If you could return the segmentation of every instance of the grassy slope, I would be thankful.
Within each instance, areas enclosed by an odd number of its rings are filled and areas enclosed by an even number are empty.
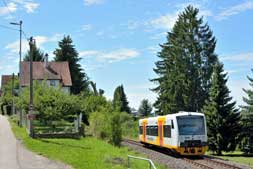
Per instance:
[[[116,169],[120,169],[127,168],[127,155],[144,156],[131,151],[126,148],[118,148],[111,145],[105,142],[91,137],[83,138],[79,140],[71,139],[31,139],[27,134],[24,128],[19,128],[15,123],[11,122],[12,128],[17,138],[23,140],[23,144],[29,149],[37,153],[52,159],[56,160],[61,161],[72,166],[76,169],[107,169],[111,168]],[[148,168],[148,164],[145,162],[136,162],[134,160],[131,167],[138,169]],[[166,168],[163,166],[155,165],[159,168]]]
[[[243,153],[239,151],[234,151],[236,152],[228,153],[223,153],[223,155],[221,156],[214,156],[220,158],[221,158],[225,160],[233,161],[239,163],[245,164],[248,165],[253,166],[253,156],[247,156],[243,154]],[[211,152],[208,152],[207,155],[212,155]]]

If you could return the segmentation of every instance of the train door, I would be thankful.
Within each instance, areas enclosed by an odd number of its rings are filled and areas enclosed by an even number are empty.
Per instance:
[[[158,126],[159,136],[159,140],[160,146],[163,146],[163,122],[162,121],[158,121]]]
[[[143,126],[143,141],[146,142],[146,123],[144,121]]]

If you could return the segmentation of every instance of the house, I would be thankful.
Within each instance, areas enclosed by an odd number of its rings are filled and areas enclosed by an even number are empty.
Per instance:
[[[12,75],[2,75],[1,80],[1,89],[3,89],[3,86],[9,83],[12,79]]]
[[[70,93],[70,87],[72,86],[72,82],[68,62],[48,62],[46,58],[44,62],[33,62],[33,80],[41,81],[45,80],[49,86],[52,86],[58,88],[60,87],[64,92]],[[21,87],[25,87],[29,86],[30,82],[30,62],[23,61],[22,63],[21,61]]]

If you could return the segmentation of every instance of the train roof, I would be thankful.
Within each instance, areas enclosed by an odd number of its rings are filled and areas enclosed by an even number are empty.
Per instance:
[[[164,115],[162,116],[150,117],[141,119],[138,121],[141,121],[145,119],[148,120],[154,120],[160,117],[169,117],[167,116],[173,117],[182,116],[191,115],[195,115],[204,116],[204,114],[199,112],[192,112],[180,111],[177,113]]]

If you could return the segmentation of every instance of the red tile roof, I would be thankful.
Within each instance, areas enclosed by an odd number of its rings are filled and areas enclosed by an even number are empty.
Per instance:
[[[1,88],[4,88],[2,87],[8,83],[8,82],[12,80],[12,75],[2,75],[1,82]]]
[[[44,62],[33,62],[33,79],[36,80],[42,80],[46,79],[51,80],[60,80],[64,87],[65,86],[72,86],[71,76],[70,73],[69,66],[68,62],[48,62],[48,66],[46,68]],[[29,85],[30,73],[30,67],[29,62],[22,62],[21,65],[21,86],[27,86]]]

